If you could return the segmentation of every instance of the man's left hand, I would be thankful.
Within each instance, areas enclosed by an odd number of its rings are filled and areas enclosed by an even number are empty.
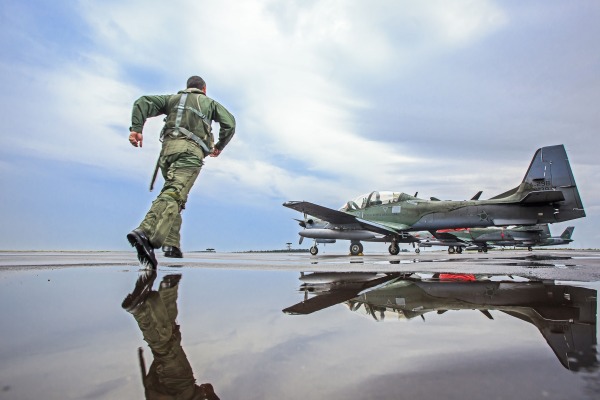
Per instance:
[[[215,147],[211,153],[208,155],[211,157],[218,157],[219,155],[222,151],[223,150],[220,150]]]

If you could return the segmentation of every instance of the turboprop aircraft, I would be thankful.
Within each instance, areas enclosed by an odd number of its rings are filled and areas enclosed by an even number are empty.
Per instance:
[[[539,280],[521,277],[462,274],[427,274],[406,272],[360,273],[315,272],[301,275],[300,291],[304,293],[304,300],[283,310],[288,315],[307,315],[340,304],[345,304],[349,310],[366,316],[376,321],[406,321],[419,317],[425,321],[425,314],[442,314],[467,310],[478,310],[490,320],[494,320],[492,313],[502,313],[532,324],[538,329],[563,366],[572,371],[595,371],[600,367],[596,358],[597,306],[597,290],[560,284],[550,280]],[[500,330],[506,318],[499,318],[497,322]]]
[[[400,253],[398,243],[419,241],[410,232],[429,230],[518,225],[530,225],[559,222],[585,217],[585,213],[564,146],[556,145],[541,148],[536,151],[523,180],[517,187],[486,200],[475,199],[462,201],[440,200],[433,198],[428,200],[398,192],[372,192],[349,201],[338,210],[305,201],[288,201],[284,206],[303,213],[305,217],[299,224],[305,228],[299,236],[316,239],[310,254],[317,255],[317,242],[341,240],[351,240],[350,253],[356,255],[362,253],[363,247],[360,240],[391,242],[388,251],[393,255]]]
[[[486,252],[491,248],[498,246],[504,247],[508,246],[521,247],[527,247],[530,252],[533,247],[542,246],[551,246],[568,244],[572,242],[571,236],[574,230],[573,226],[567,227],[560,236],[551,236],[550,230],[548,224],[543,224],[539,225],[510,227],[471,228],[467,228],[443,230],[439,230],[435,232],[420,232],[414,235],[416,237],[420,239],[417,249],[420,247],[443,246],[448,246],[448,253],[462,253],[463,249],[472,250],[477,250],[480,252]]]

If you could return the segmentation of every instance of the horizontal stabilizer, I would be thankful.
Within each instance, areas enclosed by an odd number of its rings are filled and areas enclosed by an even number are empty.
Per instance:
[[[522,204],[544,204],[562,201],[564,201],[565,197],[562,191],[532,191],[527,194],[520,202]]]

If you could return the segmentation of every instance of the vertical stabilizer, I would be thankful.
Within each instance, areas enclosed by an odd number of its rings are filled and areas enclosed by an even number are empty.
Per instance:
[[[574,226],[570,226],[565,229],[565,230],[561,235],[561,239],[568,240],[570,240],[572,236],[574,230]]]
[[[578,218],[585,217],[585,212],[575,181],[566,152],[564,145],[551,146],[543,147],[537,150],[532,160],[528,170],[523,180],[521,187],[528,187],[532,191],[540,192],[549,191],[562,192],[564,200],[555,202],[556,208],[555,212],[556,222],[564,221]]]

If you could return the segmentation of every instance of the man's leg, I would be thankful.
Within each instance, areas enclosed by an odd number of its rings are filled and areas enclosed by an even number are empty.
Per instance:
[[[200,172],[203,162],[195,156],[188,153],[178,160],[174,174],[177,175],[180,199],[180,204],[179,211],[175,216],[171,225],[171,229],[167,235],[163,244],[163,249],[166,257],[182,258],[180,239],[180,234],[182,223],[182,212],[186,205],[189,193],[195,182]]]
[[[169,349],[168,344],[172,337],[173,329],[172,322],[168,315],[168,312],[158,292],[150,290],[144,303],[130,312],[136,320],[145,340],[153,351],[159,354],[166,354]]]
[[[166,238],[162,249],[164,253],[165,257],[176,258],[183,258],[183,254],[181,251],[180,238],[180,234],[182,223],[182,216],[181,214],[183,210],[179,210],[181,211],[176,215],[172,225],[169,233]]]
[[[159,287],[158,292],[162,300],[167,312],[169,320],[175,325],[178,312],[177,304],[178,292],[178,288],[179,282],[181,278],[181,274],[171,274],[164,277]]]
[[[165,182],[161,193],[153,203],[151,208],[138,228],[145,232],[154,248],[170,245],[180,247],[179,231],[181,227],[181,217],[180,212],[186,201],[190,190],[201,171],[202,161],[197,157],[188,153],[182,153],[160,158],[160,162]],[[172,243],[167,242],[168,238]]]

